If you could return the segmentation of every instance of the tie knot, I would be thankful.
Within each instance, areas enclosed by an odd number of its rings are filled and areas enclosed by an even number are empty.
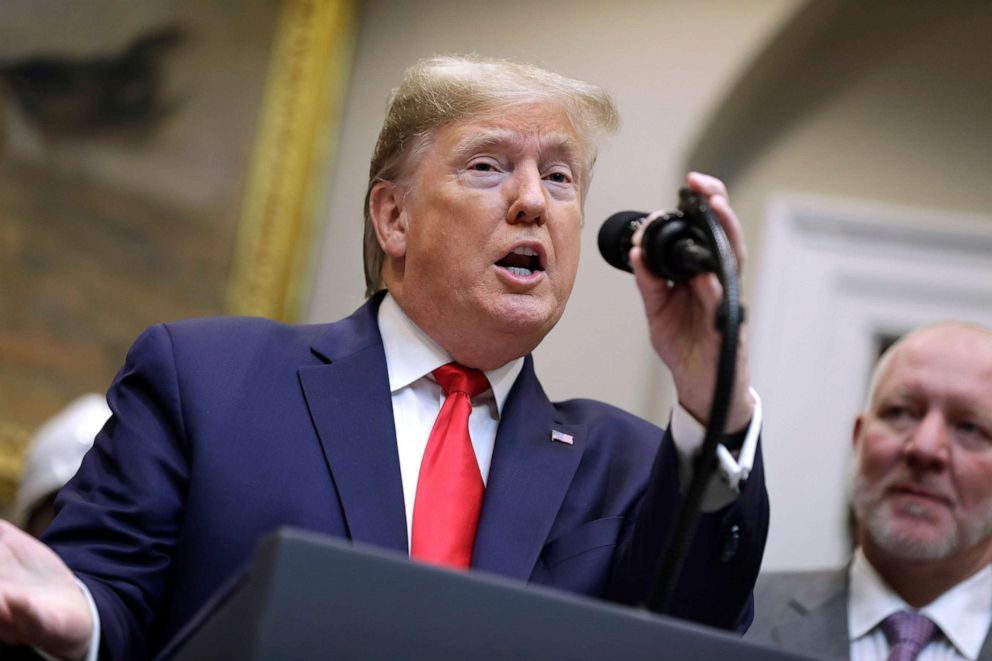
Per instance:
[[[473,398],[489,389],[490,385],[484,373],[479,370],[451,362],[436,369],[432,372],[437,382],[448,396],[455,392],[462,392]]]
[[[911,652],[914,656],[899,657],[895,658],[916,658],[916,654],[931,641],[937,629],[935,623],[922,614],[905,611],[899,611],[888,616],[881,624],[882,629],[891,648],[904,648],[907,652]]]

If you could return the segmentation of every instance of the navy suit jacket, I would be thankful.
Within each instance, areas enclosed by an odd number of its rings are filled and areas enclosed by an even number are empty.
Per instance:
[[[248,318],[199,319],[151,327],[135,343],[107,395],[113,415],[58,502],[60,511],[44,538],[89,588],[102,618],[101,658],[140,659],[158,651],[227,579],[244,568],[258,539],[278,526],[289,525],[407,553],[406,521],[386,365],[376,319],[378,296],[349,317],[334,324],[295,326]],[[582,399],[552,404],[542,391],[529,356],[505,403],[500,421],[472,561],[473,569],[627,603],[643,601],[678,500],[677,459],[672,443],[659,428],[606,404]],[[751,620],[751,594],[767,532],[767,504],[760,455],[739,499],[719,512],[703,516],[675,601],[675,616],[742,631]],[[551,441],[552,429],[573,435],[573,446]]]

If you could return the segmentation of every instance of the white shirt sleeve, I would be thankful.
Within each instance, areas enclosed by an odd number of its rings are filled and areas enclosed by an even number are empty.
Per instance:
[[[89,608],[93,624],[92,632],[89,647],[84,661],[97,661],[100,641],[100,621],[99,614],[94,601],[90,592],[84,583],[77,578],[76,581],[82,592]],[[36,648],[35,652],[40,656],[47,661],[62,661]]]
[[[754,411],[739,454],[736,459],[726,447],[721,444],[717,445],[718,465],[716,473],[708,486],[702,502],[702,511],[708,512],[717,510],[732,502],[739,495],[741,482],[746,480],[753,466],[762,420],[761,399],[752,387],[750,393],[754,400]],[[676,404],[672,414],[670,429],[679,459],[679,473],[682,492],[686,489],[693,475],[693,460],[704,440],[705,428],[697,421],[680,405]]]

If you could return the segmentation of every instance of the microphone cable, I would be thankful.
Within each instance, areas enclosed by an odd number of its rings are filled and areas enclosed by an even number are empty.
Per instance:
[[[676,512],[674,523],[663,548],[646,605],[650,611],[660,614],[670,613],[677,583],[699,521],[702,501],[707,486],[718,465],[717,446],[724,434],[736,376],[738,344],[744,313],[740,298],[736,258],[726,234],[705,200],[683,187],[680,191],[680,208],[686,217],[695,219],[713,249],[715,272],[723,287],[724,295],[713,322],[721,334],[720,352],[716,368],[716,378],[707,427],[701,449],[694,461],[693,476]]]

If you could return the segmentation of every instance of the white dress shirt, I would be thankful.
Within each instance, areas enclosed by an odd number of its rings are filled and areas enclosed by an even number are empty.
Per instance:
[[[76,581],[82,592],[87,603],[93,622],[93,629],[91,635],[89,647],[85,657],[85,661],[97,661],[100,639],[100,620],[98,610],[90,592],[83,582],[77,578]],[[40,656],[47,661],[62,661],[36,648],[33,650]]]
[[[889,646],[879,624],[890,614],[902,610],[919,612],[930,618],[943,632],[921,650],[918,661],[945,661],[976,660],[992,622],[992,567],[987,566],[918,611],[905,603],[882,579],[858,548],[849,569],[848,629],[850,638],[850,657],[852,661],[885,661],[889,652]]]

